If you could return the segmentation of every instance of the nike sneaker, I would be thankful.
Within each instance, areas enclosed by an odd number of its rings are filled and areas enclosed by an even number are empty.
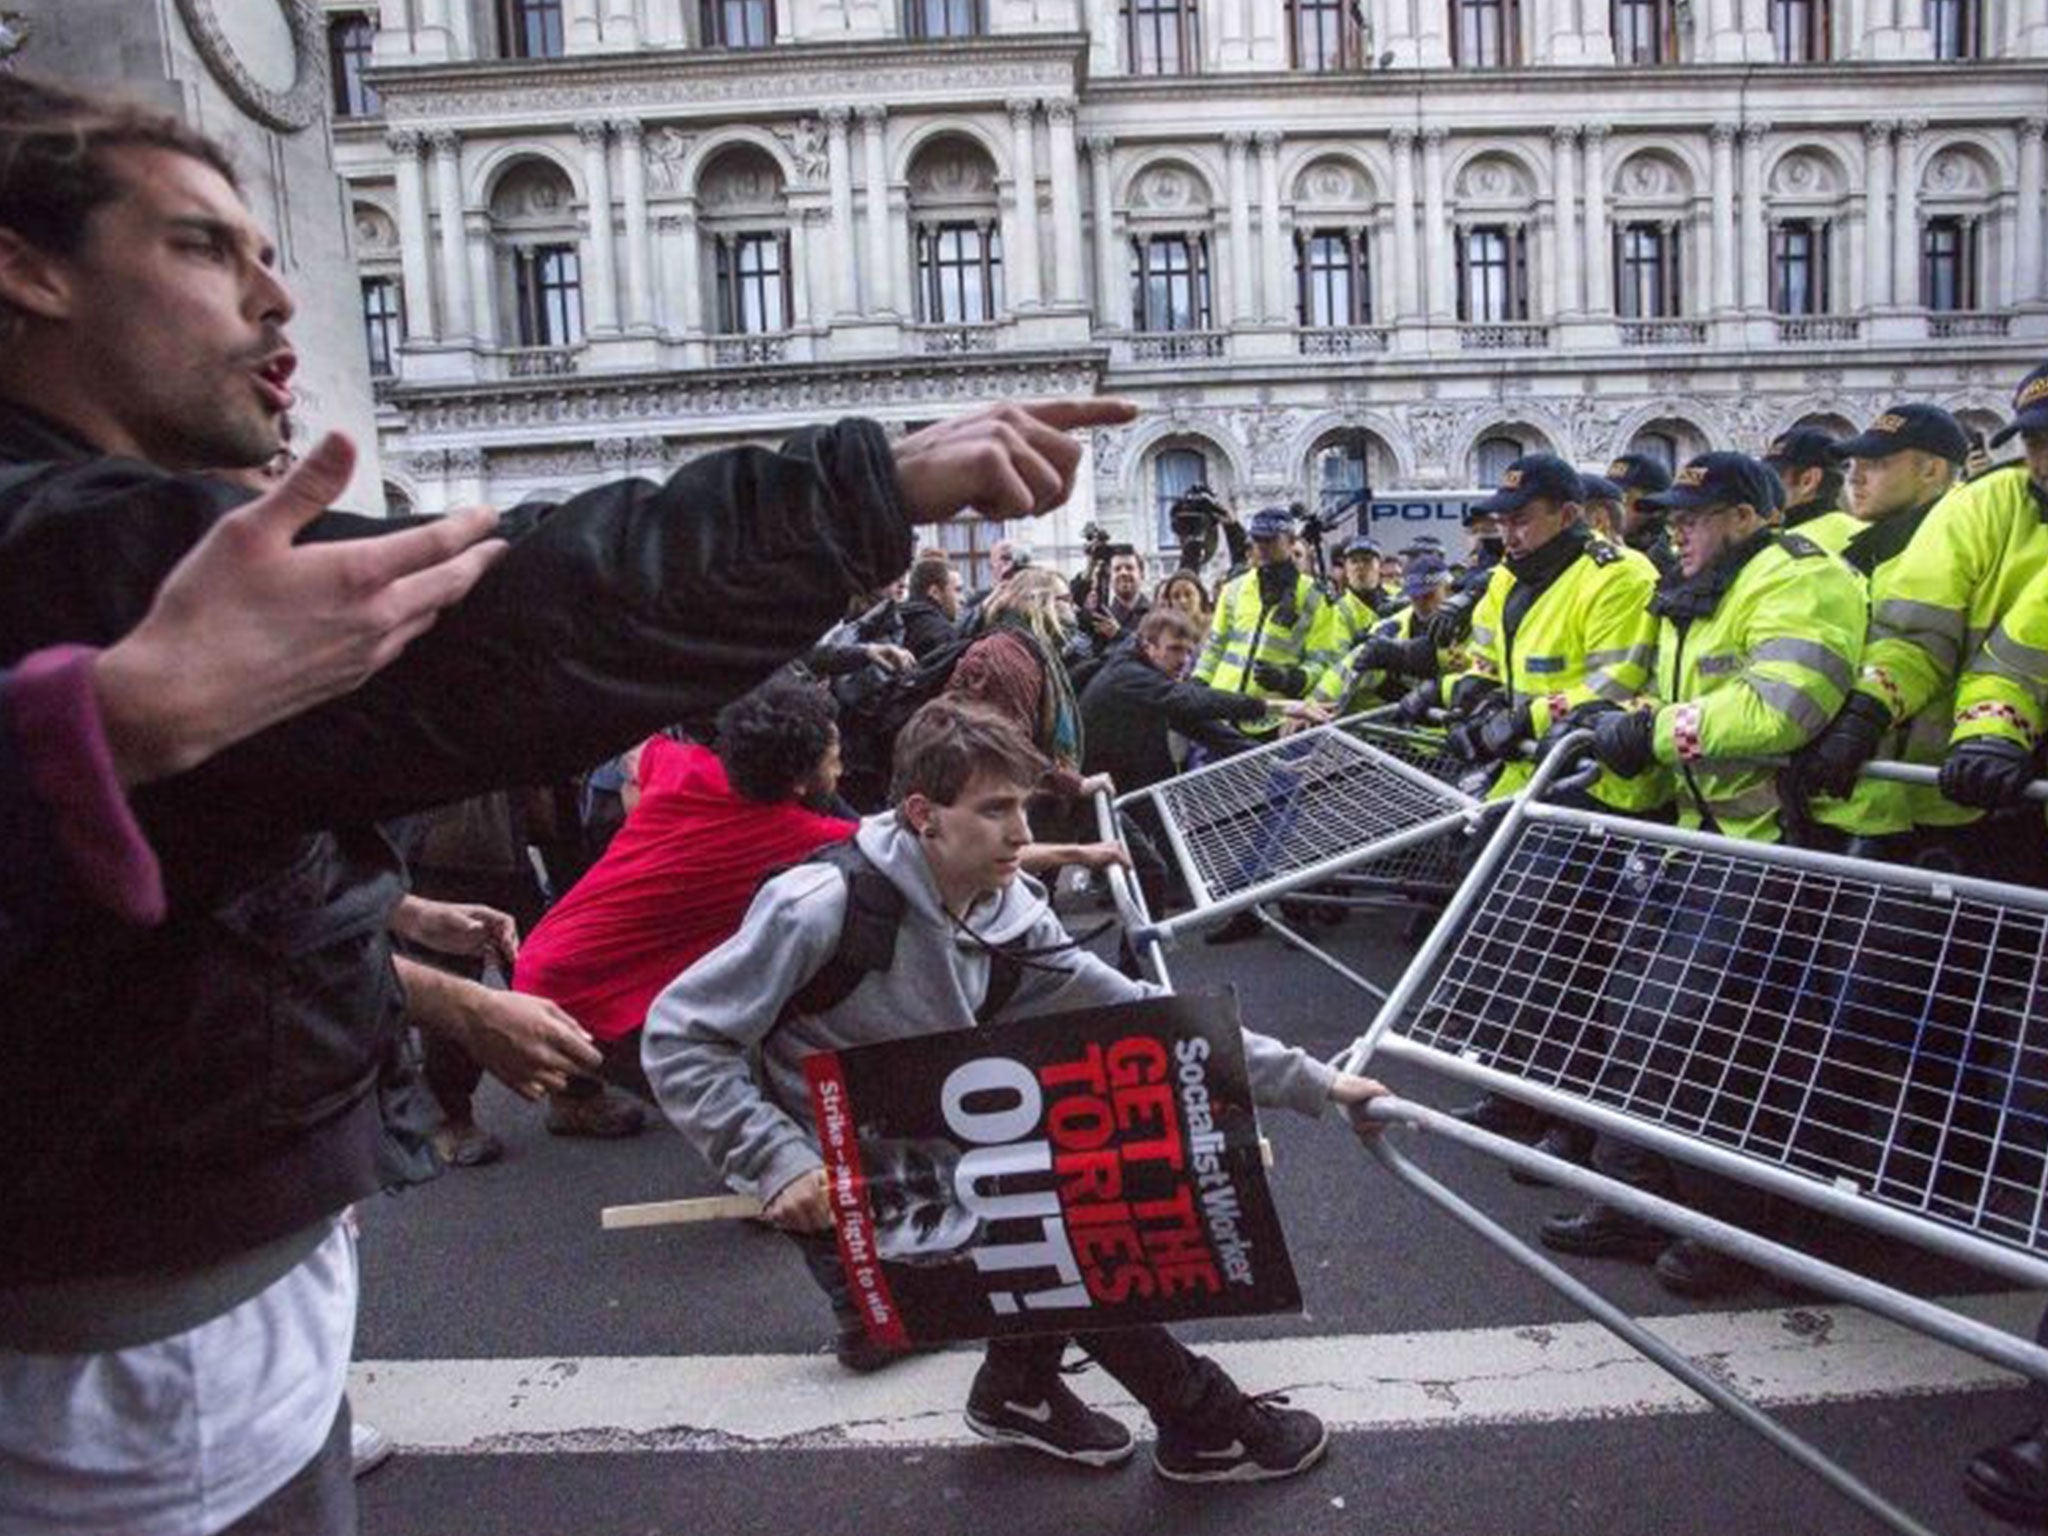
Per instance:
[[[1231,1410],[1193,1423],[1161,1426],[1154,1453],[1154,1468],[1162,1477],[1179,1482],[1248,1482],[1280,1479],[1303,1472],[1320,1460],[1328,1446],[1328,1433],[1322,1421],[1310,1412],[1288,1408],[1286,1397],[1271,1393],[1241,1397]]]
[[[1059,1380],[1024,1391],[1007,1391],[986,1380],[986,1370],[977,1376],[964,1415],[969,1428],[984,1439],[1024,1447],[1067,1461],[1098,1467],[1117,1466],[1130,1457],[1136,1445],[1130,1431],[1117,1419],[1089,1408]]]

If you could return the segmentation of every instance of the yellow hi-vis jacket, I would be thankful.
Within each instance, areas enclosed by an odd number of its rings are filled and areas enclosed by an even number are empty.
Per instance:
[[[1802,506],[1790,515],[1780,531],[1799,534],[1829,553],[1839,555],[1850,539],[1867,526],[1846,511],[1836,508],[1810,510]]]
[[[1285,697],[1259,685],[1251,673],[1256,662],[1302,669],[1306,677],[1302,697],[1313,689],[1323,670],[1341,661],[1336,610],[1309,576],[1298,573],[1289,600],[1273,610],[1264,603],[1256,567],[1229,581],[1219,595],[1210,633],[1193,672],[1194,680],[1222,691],[1242,693],[1255,698]],[[1248,735],[1276,731],[1278,716],[1239,724]]]
[[[1996,662],[1978,662],[1979,652],[2048,564],[2048,504],[2032,489],[2026,466],[2013,464],[1952,489],[1927,515],[1905,551],[1879,569],[1872,584],[1870,628],[1857,689],[1882,703],[1905,729],[1903,749],[1882,751],[1914,762],[1939,763],[1961,710],[1986,700],[1985,682],[1974,682],[1967,701],[1957,686],[1965,667],[1988,679]],[[1950,803],[1934,789],[1911,790],[1913,813],[1920,825],[1956,825],[1976,820],[1982,813]],[[1992,716],[1979,713],[1970,723],[1979,728]],[[1999,650],[2011,655],[2009,636]]]
[[[1952,741],[1988,736],[2003,737],[2032,751],[2048,728],[2048,566],[2025,587],[1966,666],[1956,691]]]
[[[1653,563],[1640,554],[1588,536],[1581,554],[1528,604],[1510,634],[1507,615],[1518,584],[1506,561],[1496,567],[1476,608],[1466,648],[1472,665],[1439,680],[1440,698],[1449,701],[1464,678],[1475,677],[1501,685],[1512,704],[1528,701],[1533,735],[1539,740],[1571,710],[1598,699],[1624,704],[1647,690],[1653,664],[1657,622],[1647,608],[1658,578]],[[1670,793],[1662,774],[1645,773],[1630,780],[1604,771],[1589,791],[1599,802],[1619,810],[1642,810],[1664,803]],[[1534,771],[1528,759],[1509,759],[1489,795],[1500,799],[1521,789]]]
[[[1766,533],[1721,594],[1711,614],[1687,619],[1661,617],[1657,653],[1657,709],[1653,748],[1656,758],[1676,771],[1679,824],[1762,842],[1778,842],[1783,835],[1776,769],[1739,762],[1790,753],[1818,735],[1839,710],[1853,683],[1864,640],[1865,602],[1862,582],[1851,568],[1800,534]]]

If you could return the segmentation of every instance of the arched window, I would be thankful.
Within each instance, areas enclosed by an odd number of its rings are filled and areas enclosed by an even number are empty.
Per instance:
[[[497,179],[489,204],[499,315],[498,334],[511,336],[518,347],[559,348],[579,345],[584,337],[581,286],[581,236],[573,216],[573,192],[563,172],[549,161],[531,159],[518,162]]]
[[[1154,459],[1152,474],[1158,547],[1166,550],[1178,545],[1171,526],[1170,512],[1174,503],[1192,487],[1198,484],[1210,484],[1207,456],[1197,448],[1173,447],[1160,451]]]
[[[1845,305],[1840,294],[1842,265],[1836,244],[1846,213],[1847,178],[1835,156],[1820,148],[1798,148],[1783,155],[1772,168],[1769,178],[1771,300],[1775,314],[1792,319],[1830,315]]]
[[[1211,190],[1199,172],[1183,164],[1165,163],[1145,169],[1131,184],[1129,214],[1133,327],[1140,333],[1207,332],[1213,327],[1211,233],[1215,216]],[[1232,254],[1251,260],[1250,252]]]
[[[971,140],[948,136],[923,146],[908,170],[908,192],[916,278],[915,318],[925,324],[975,324],[995,320],[1004,311],[1003,260],[995,167],[984,150]]]
[[[1483,155],[1464,167],[1454,184],[1456,239],[1454,247],[1458,319],[1472,325],[1527,322],[1531,317],[1529,270],[1529,231],[1534,218],[1535,191],[1522,165],[1503,156]]]
[[[1974,311],[1994,307],[1985,274],[1998,270],[1998,252],[1994,249],[1999,173],[1974,145],[1956,144],[1942,149],[1930,157],[1922,177],[1921,278],[1920,302],[1931,312]]]
[[[752,145],[735,145],[717,154],[699,180],[700,226],[712,258],[704,265],[712,280],[711,330],[728,336],[776,334],[795,325],[794,278],[788,212],[780,166],[764,151]]]
[[[1294,219],[1297,287],[1297,322],[1303,329],[1337,329],[1370,325],[1375,312],[1372,253],[1375,194],[1365,175],[1345,160],[1331,158],[1318,161],[1303,171],[1295,186]]]
[[[1478,440],[1473,449],[1474,483],[1483,488],[1499,487],[1509,467],[1527,451],[1524,443],[1515,437],[1499,434],[1491,434]]]
[[[1634,434],[1628,446],[1628,452],[1645,456],[1661,464],[1667,472],[1675,472],[1686,456],[1678,437],[1668,430],[1646,429]]]
[[[1377,436],[1360,427],[1341,431],[1320,440],[1310,454],[1310,483],[1315,511],[1326,520],[1341,514],[1344,518],[1353,518],[1362,511],[1362,494],[1383,486],[1390,476],[1391,456]]]
[[[1678,317],[1686,312],[1686,243],[1694,198],[1690,174],[1680,161],[1654,150],[1630,156],[1620,167],[1614,180],[1614,219],[1612,256],[1617,314],[1624,319],[1648,320]]]
[[[411,497],[403,488],[392,482],[384,481],[382,487],[387,515],[391,517],[407,517],[415,515],[416,507]]]

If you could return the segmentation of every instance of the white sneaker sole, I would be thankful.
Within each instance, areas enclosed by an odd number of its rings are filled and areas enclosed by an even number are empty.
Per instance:
[[[1070,1450],[1025,1432],[979,1418],[970,1410],[964,1414],[965,1423],[973,1433],[985,1440],[1031,1450],[1064,1461],[1100,1468],[1116,1467],[1131,1458],[1136,1448],[1135,1440],[1127,1439],[1120,1447],[1100,1450]]]
[[[1219,1469],[1187,1471],[1168,1468],[1158,1458],[1156,1449],[1153,1458],[1154,1471],[1163,1478],[1180,1483],[1247,1483],[1280,1480],[1300,1474],[1315,1466],[1326,1454],[1330,1442],[1326,1426],[1319,1440],[1296,1464],[1282,1468],[1268,1467],[1252,1461],[1242,1461]]]

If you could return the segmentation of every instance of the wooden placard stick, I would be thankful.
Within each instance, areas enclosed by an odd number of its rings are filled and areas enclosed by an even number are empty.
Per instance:
[[[601,1211],[601,1227],[608,1230],[759,1217],[763,1207],[753,1197],[735,1194],[605,1207]],[[1269,1168],[1274,1164],[1270,1142],[1261,1136],[1259,1143],[1262,1164]]]

